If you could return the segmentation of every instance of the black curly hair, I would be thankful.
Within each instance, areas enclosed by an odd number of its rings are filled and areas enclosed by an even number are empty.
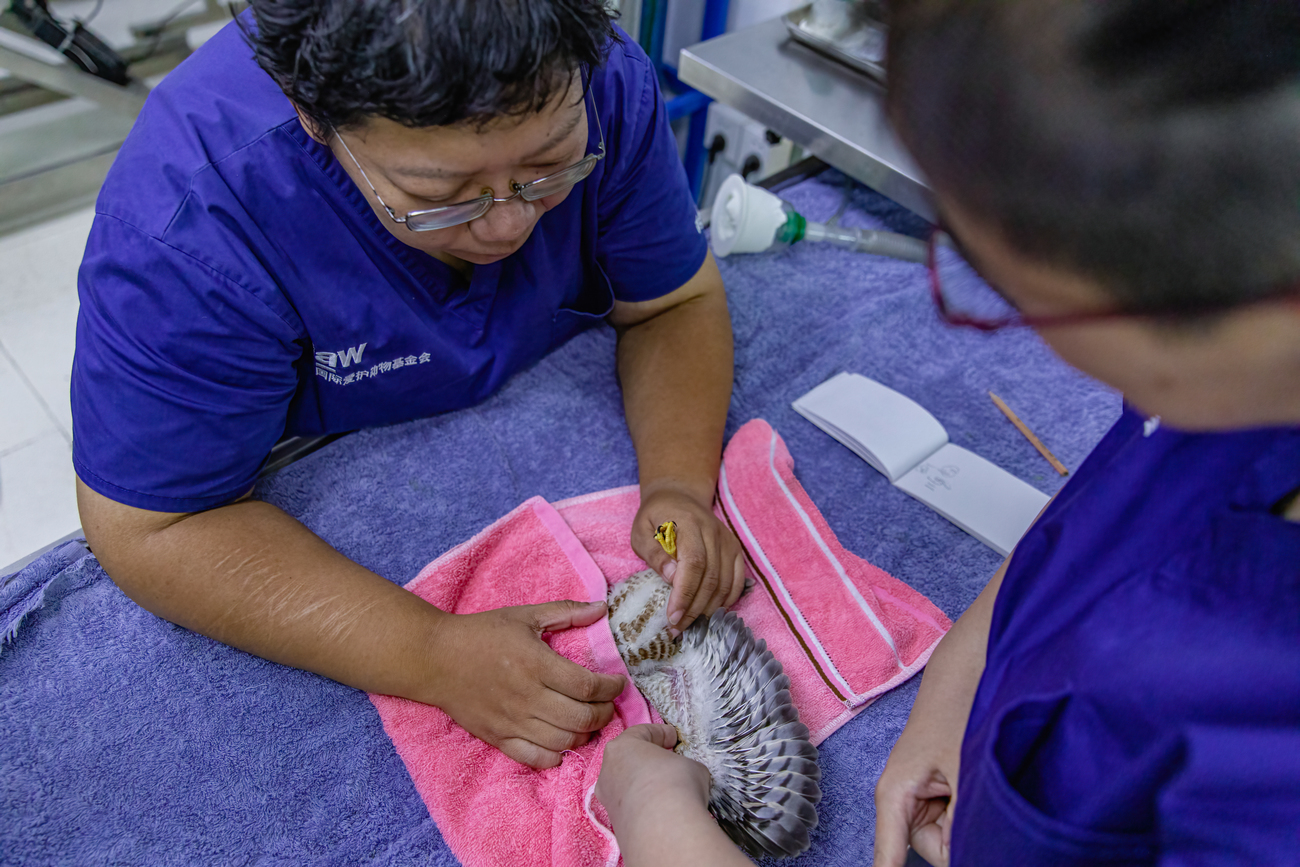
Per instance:
[[[888,65],[890,112],[897,128],[937,191],[995,226],[1020,253],[1094,278],[1128,309],[1191,313],[1263,299],[1300,284],[1300,1],[1284,0],[892,0]]]
[[[244,29],[260,66],[273,78],[317,130],[324,134],[358,125],[373,117],[384,117],[410,127],[483,124],[504,116],[519,116],[538,110],[570,85],[574,71],[602,63],[615,30],[604,0],[251,0],[255,26]]]

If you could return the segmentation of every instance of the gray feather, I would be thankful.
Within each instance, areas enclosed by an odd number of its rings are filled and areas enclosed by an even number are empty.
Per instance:
[[[789,857],[805,851],[810,844],[810,832],[817,824],[816,804],[820,801],[818,754],[791,700],[789,679],[779,662],[736,614],[722,610],[694,622],[678,640],[669,637],[666,611],[670,587],[654,570],[645,570],[610,588],[610,624],[620,653],[640,690],[665,720],[679,731],[679,753],[702,763],[711,772],[710,810],[729,837],[753,856]]]

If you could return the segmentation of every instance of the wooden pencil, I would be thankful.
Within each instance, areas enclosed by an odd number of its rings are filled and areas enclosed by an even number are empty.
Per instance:
[[[1002,399],[990,391],[989,395],[995,404],[1012,423],[1057,471],[1060,475],[1065,476],[1069,474],[1068,469],[1048,450],[1034,433],[1026,426],[1006,404]]]

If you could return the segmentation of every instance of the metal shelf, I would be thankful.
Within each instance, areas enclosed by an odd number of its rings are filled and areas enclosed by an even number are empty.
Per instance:
[[[683,49],[678,74],[680,79],[701,92],[756,119],[837,168],[925,218],[934,220],[933,205],[923,176],[890,127],[885,116],[883,86],[789,38],[784,22],[778,18]]]

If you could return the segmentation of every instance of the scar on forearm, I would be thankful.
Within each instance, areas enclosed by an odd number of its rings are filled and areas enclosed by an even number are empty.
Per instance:
[[[310,624],[317,636],[332,642],[341,642],[350,637],[364,618],[378,603],[378,599],[370,598],[351,602],[346,594],[334,593],[322,596],[318,589],[276,568],[266,555],[271,548],[267,545],[252,553],[238,547],[218,561],[214,568],[221,574],[217,578],[230,580],[242,590],[228,605],[222,622],[229,626],[265,619],[278,629],[304,623]]]

